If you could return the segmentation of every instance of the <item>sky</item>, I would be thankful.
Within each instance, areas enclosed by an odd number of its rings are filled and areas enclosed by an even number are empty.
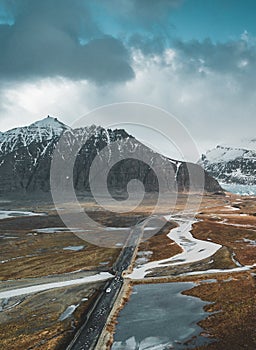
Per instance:
[[[135,102],[149,104],[163,109],[175,116],[195,141],[201,153],[221,143],[238,142],[244,138],[255,138],[256,117],[256,2],[252,0],[46,0],[0,0],[0,130],[4,131],[17,126],[27,125],[48,115],[56,116],[65,123],[71,125],[81,116],[103,105],[122,102]],[[139,139],[147,141],[164,154],[172,156],[172,152],[160,138],[142,130],[130,129]],[[171,133],[171,123],[165,126],[166,134]],[[146,114],[143,122],[148,123]]]

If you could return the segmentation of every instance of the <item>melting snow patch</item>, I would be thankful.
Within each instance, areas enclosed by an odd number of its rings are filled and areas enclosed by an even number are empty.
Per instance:
[[[75,251],[79,251],[84,249],[85,246],[83,245],[79,246],[72,246],[64,247],[63,250]]]
[[[204,279],[206,280],[202,280],[198,283],[200,284],[203,283],[201,284],[207,283],[205,284],[210,283],[216,283],[217,281],[217,279]]]
[[[230,210],[234,210],[232,211],[236,210],[240,210],[240,208],[234,207],[230,205],[227,205],[223,208],[226,208]]]
[[[33,231],[36,231],[38,233],[59,233],[72,231],[73,232],[82,232],[86,231],[78,228],[59,227],[49,227],[47,228],[36,229]]]
[[[66,227],[52,227],[50,228],[45,228],[37,229],[33,230],[36,231],[38,233],[54,233],[67,232],[68,230],[68,228]]]
[[[103,272],[98,274],[90,276],[83,277],[81,278],[64,281],[48,283],[35,285],[27,287],[19,288],[0,292],[0,299],[29,294],[47,290],[64,287],[82,284],[86,283],[90,283],[100,281],[106,280],[110,278],[113,278],[113,275],[107,272]]]
[[[243,241],[246,243],[249,243],[249,245],[256,246],[256,240],[252,240],[244,238],[243,237]]]
[[[66,310],[60,315],[59,320],[60,321],[62,321],[66,319],[72,315],[79,305],[79,304],[75,305],[72,305],[68,306]]]
[[[4,235],[0,235],[0,240],[1,238],[4,239],[17,239],[20,237],[14,236],[9,236],[2,234]]]
[[[5,210],[0,210],[0,220],[2,219],[6,219],[11,218],[25,216],[45,216],[48,214],[44,213],[40,213],[25,211],[17,211],[9,210],[11,211]]]

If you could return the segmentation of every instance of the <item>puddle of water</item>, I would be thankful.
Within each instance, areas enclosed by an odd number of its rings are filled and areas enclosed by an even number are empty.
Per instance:
[[[180,294],[183,291],[192,288],[195,284],[188,282],[180,282],[178,283],[168,283],[158,284],[138,285],[134,286],[133,292],[129,301],[119,315],[112,350],[137,350],[156,349],[160,350],[171,349],[182,349],[186,348],[185,342],[189,340],[193,337],[193,341],[189,345],[198,346],[204,344],[210,340],[199,335],[202,330],[197,324],[200,320],[206,317],[209,313],[204,312],[203,308],[207,303],[197,298]]]

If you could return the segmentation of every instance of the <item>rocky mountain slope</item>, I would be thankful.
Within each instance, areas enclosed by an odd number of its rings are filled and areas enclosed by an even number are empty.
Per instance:
[[[221,182],[227,183],[231,183],[249,185],[256,185],[256,139],[251,139],[249,140],[245,140],[236,145],[219,145],[215,148],[209,151],[204,155],[202,157],[199,164],[203,166],[206,171]]]
[[[99,190],[100,192],[101,177],[111,161],[111,156],[120,157],[120,161],[112,167],[107,176],[108,190],[113,193],[119,193],[126,192],[127,184],[131,179],[138,179],[142,181],[147,192],[158,191],[161,181],[164,185],[163,192],[166,187],[174,190],[178,186],[179,191],[196,190],[203,188],[200,176],[205,178],[204,190],[211,192],[222,191],[218,182],[206,173],[199,165],[171,160],[155,152],[141,143],[122,129],[112,130],[93,125],[88,127],[72,129],[56,119],[49,116],[26,127],[16,128],[0,134],[0,194],[13,193],[50,192],[50,171],[53,154],[61,137],[61,147],[58,147],[59,157],[63,163],[69,164],[77,151],[72,174],[75,190],[79,192],[90,191],[89,174],[91,165],[96,155],[99,155],[101,161],[96,170],[98,178]],[[67,181],[67,177],[63,178],[61,168],[57,175],[60,183]],[[138,155],[141,160],[133,159],[133,154]],[[103,150],[103,155],[99,153]]]

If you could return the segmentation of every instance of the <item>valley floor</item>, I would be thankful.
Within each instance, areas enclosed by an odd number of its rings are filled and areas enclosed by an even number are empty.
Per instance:
[[[15,216],[0,220],[1,267],[0,276],[0,326],[1,342],[0,349],[63,349],[72,338],[76,329],[86,318],[87,314],[111,275],[112,269],[131,226],[142,220],[151,213],[155,202],[154,198],[148,198],[136,211],[119,214],[103,212],[92,202],[84,202],[83,206],[99,223],[115,228],[108,239],[108,247],[100,247],[86,241],[86,235],[77,235],[67,230],[57,214],[54,207],[46,203],[40,203],[36,208],[23,202],[15,209],[11,202],[0,204],[4,216],[9,209],[39,212],[40,216]],[[171,213],[167,202],[156,215],[168,223],[157,234],[142,241],[139,245],[133,268],[125,274],[126,294],[130,291],[129,286],[145,283],[157,283],[181,281],[196,283],[193,288],[183,293],[195,296],[212,303],[206,305],[205,310],[211,314],[201,321],[199,325],[203,328],[202,337],[217,340],[199,349],[255,349],[256,341],[254,329],[256,310],[256,288],[255,284],[256,266],[256,197],[241,197],[234,195],[207,195],[199,199],[196,194],[191,196],[189,207],[186,195],[180,195]],[[105,330],[101,350],[110,346],[116,319],[118,312],[113,312]],[[116,302],[115,309],[120,310],[121,295]],[[197,214],[193,216],[195,206]]]
[[[135,265],[132,272],[126,275],[127,280],[130,285],[182,282],[192,282],[196,285],[191,289],[184,292],[184,294],[197,297],[210,303],[203,308],[211,314],[198,323],[203,329],[201,334],[204,339],[213,341],[195,349],[256,349],[256,337],[254,328],[256,317],[256,202],[254,197],[242,197],[231,195],[226,195],[224,203],[213,197],[205,198],[198,214],[193,218],[185,212],[176,214],[166,218],[173,221],[174,228],[166,233],[157,235],[145,241],[140,244]],[[123,319],[118,319],[118,313],[114,313],[107,328],[111,335],[104,338],[113,343],[114,338],[116,320],[121,323],[121,330]],[[125,294],[125,300],[129,299],[130,292]],[[190,348],[188,343],[185,348]],[[115,308],[120,309],[118,304]]]

